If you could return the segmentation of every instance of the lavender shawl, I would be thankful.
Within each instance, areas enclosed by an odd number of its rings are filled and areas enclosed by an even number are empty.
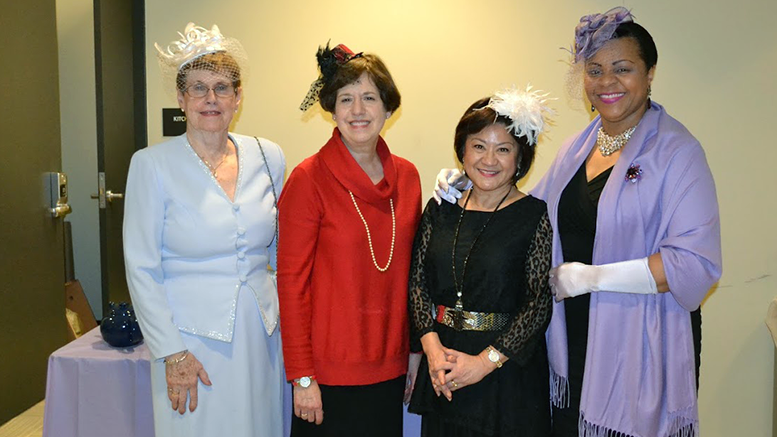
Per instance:
[[[660,251],[671,292],[649,295],[599,292],[591,294],[587,351],[580,411],[580,436],[604,436],[609,430],[640,437],[690,436],[699,434],[694,353],[689,312],[698,308],[709,289],[721,276],[721,250],[719,215],[714,182],[701,146],[682,124],[667,114],[662,106],[652,103],[618,160],[600,197],[592,262],[597,265],[645,257]],[[562,146],[548,171],[531,193],[547,202],[553,229],[553,266],[564,263],[557,225],[559,199],[563,190],[594,146],[601,122],[598,116],[589,126]],[[546,336],[551,370],[552,402],[559,407],[568,405],[568,364],[564,304],[556,303]],[[643,172],[634,183],[625,179],[628,169],[637,163]]]

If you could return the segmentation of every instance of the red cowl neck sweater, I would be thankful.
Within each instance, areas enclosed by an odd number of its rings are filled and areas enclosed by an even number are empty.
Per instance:
[[[367,385],[389,380],[406,373],[409,349],[407,303],[408,277],[412,246],[421,211],[421,190],[418,172],[412,163],[391,154],[384,140],[380,137],[376,148],[384,169],[384,180],[374,185],[341,141],[339,129],[335,128],[332,137],[318,153],[306,159],[294,169],[283,189],[279,202],[278,288],[280,301],[281,327],[286,375],[289,380],[316,374],[319,383],[327,385]],[[349,194],[350,189],[370,229],[376,261],[384,268],[391,248],[392,226],[390,198],[394,204],[396,223],[396,240],[391,264],[387,272],[379,272],[372,261],[366,230]]]

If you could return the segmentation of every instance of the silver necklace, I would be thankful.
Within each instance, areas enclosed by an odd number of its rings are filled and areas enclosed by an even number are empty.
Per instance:
[[[385,267],[380,267],[376,260],[370,230],[366,220],[363,215],[358,206],[355,197],[351,191],[349,190],[350,195],[357,212],[361,219],[365,227],[368,239],[369,247],[373,263],[377,270],[381,272],[387,271],[391,263],[395,244],[396,228],[396,223],[393,199],[389,199],[390,203],[392,218],[392,237],[389,257]]]
[[[620,134],[615,136],[611,136],[604,132],[603,127],[600,127],[597,134],[596,144],[601,154],[606,157],[623,148],[632,136],[637,126],[633,126]]]

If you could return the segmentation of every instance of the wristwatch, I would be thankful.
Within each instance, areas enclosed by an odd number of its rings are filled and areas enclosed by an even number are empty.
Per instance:
[[[299,386],[303,388],[308,388],[311,384],[314,379],[315,381],[315,376],[303,376],[303,377],[296,379],[293,380],[292,383],[295,386]]]
[[[500,356],[498,352],[490,346],[489,345],[488,350],[487,358],[499,368],[500,368],[504,365],[503,364],[500,360]]]

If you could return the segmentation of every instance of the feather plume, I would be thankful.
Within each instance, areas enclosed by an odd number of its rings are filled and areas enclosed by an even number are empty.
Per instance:
[[[552,99],[548,98],[549,93],[543,93],[538,90],[532,91],[532,87],[529,83],[525,91],[520,90],[514,85],[494,93],[487,106],[494,110],[497,114],[508,117],[512,122],[506,129],[518,137],[525,136],[528,141],[529,145],[535,145],[539,136],[543,131],[548,121],[546,117],[556,113],[545,104]]]

